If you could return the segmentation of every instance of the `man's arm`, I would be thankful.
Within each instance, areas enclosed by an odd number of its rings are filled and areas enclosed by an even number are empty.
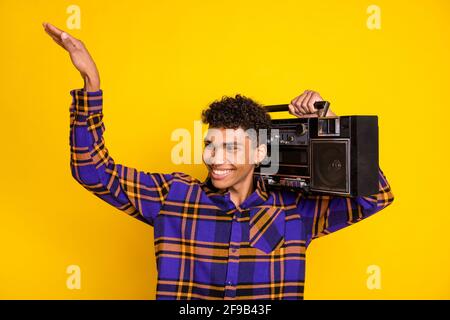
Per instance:
[[[378,193],[368,196],[348,197],[324,195],[316,195],[310,194],[301,198],[299,204],[299,210],[304,223],[307,246],[314,239],[339,230],[364,219],[389,206],[393,202],[394,197],[389,184],[382,170],[379,167],[379,189]]]
[[[103,136],[105,129],[103,121],[103,94],[102,90],[92,92],[81,89],[71,91],[72,101],[70,108],[70,149],[71,157],[70,164],[73,177],[84,187],[95,195],[113,206],[142,221],[152,225],[156,216],[160,210],[172,182],[172,175],[166,174],[152,174],[137,170],[114,162],[105,145],[105,140]]]
[[[106,202],[134,217],[153,226],[155,218],[159,211],[171,185],[172,175],[152,174],[141,171],[115,163],[108,152],[103,135],[105,128],[103,122],[102,104],[103,100],[99,74],[95,63],[82,41],[48,23],[43,23],[43,27],[47,33],[57,44],[68,52],[73,64],[84,80],[84,89],[71,90],[72,102],[70,109],[70,132],[71,168],[73,177],[84,187]]]

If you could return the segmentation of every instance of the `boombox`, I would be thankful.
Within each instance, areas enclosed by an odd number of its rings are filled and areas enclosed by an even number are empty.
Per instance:
[[[375,194],[379,191],[378,166],[378,116],[346,116],[324,117],[319,115],[319,117],[287,119],[273,119],[271,128],[267,133],[267,141],[268,153],[266,158],[259,167],[255,168],[254,176],[262,176],[268,188],[285,188],[308,193],[333,194],[352,197],[357,196],[366,196]],[[313,105],[325,116],[330,103],[326,101],[319,101]],[[268,112],[288,111],[288,105],[265,106]],[[272,169],[276,167],[276,172]]]

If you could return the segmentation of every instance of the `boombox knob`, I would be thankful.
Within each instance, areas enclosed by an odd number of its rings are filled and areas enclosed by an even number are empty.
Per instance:
[[[306,129],[305,124],[299,124],[296,128],[296,135],[302,135],[306,133]]]

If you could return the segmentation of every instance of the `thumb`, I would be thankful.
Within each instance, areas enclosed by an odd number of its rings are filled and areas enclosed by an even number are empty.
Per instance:
[[[74,48],[74,44],[71,37],[65,32],[64,31],[61,35],[61,38],[62,42],[67,50],[69,50],[69,51]]]

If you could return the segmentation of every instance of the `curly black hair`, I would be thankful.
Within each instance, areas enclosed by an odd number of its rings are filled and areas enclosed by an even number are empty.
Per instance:
[[[221,100],[217,100],[211,103],[208,108],[202,111],[202,122],[213,128],[217,128],[236,129],[240,127],[245,130],[250,129],[255,129],[258,133],[260,129],[269,129],[271,125],[271,120],[270,116],[266,111],[261,104],[250,98],[237,94],[236,93],[235,97],[223,96]]]

